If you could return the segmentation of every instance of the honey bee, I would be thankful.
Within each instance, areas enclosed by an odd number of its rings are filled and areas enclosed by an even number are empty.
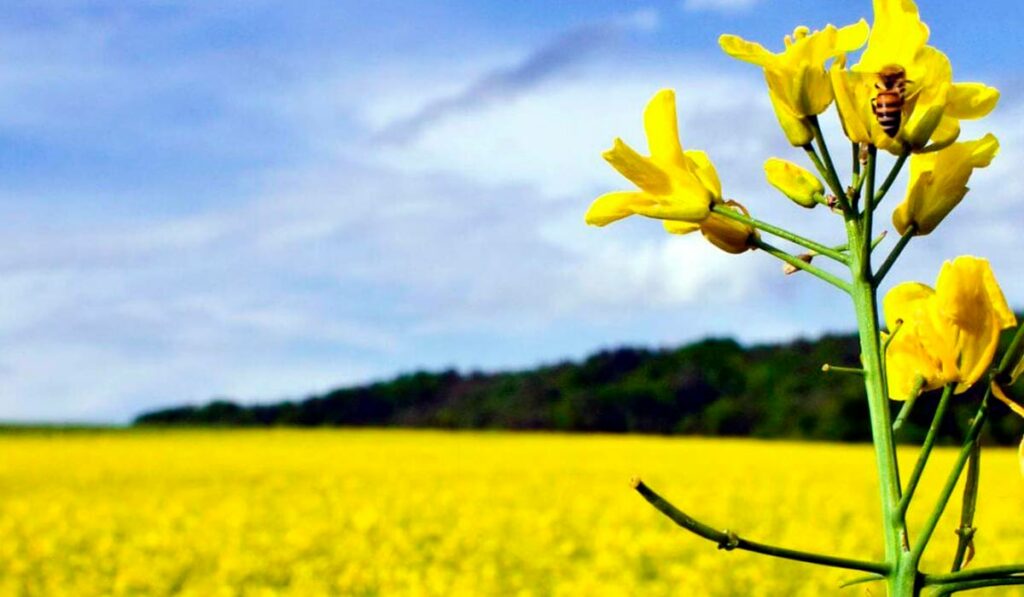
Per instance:
[[[906,86],[908,82],[905,70],[897,65],[890,65],[882,68],[878,74],[879,80],[875,85],[877,92],[876,97],[871,100],[872,110],[880,126],[889,137],[895,138],[900,128],[901,122],[901,115],[905,100]]]

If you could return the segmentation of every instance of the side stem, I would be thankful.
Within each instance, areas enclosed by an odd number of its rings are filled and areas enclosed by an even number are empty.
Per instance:
[[[856,560],[801,551],[758,543],[744,539],[732,532],[718,530],[693,518],[680,510],[663,498],[639,479],[633,479],[633,486],[640,495],[657,509],[678,525],[699,536],[714,542],[722,549],[729,551],[739,549],[775,557],[820,565],[874,573],[883,575],[888,572],[888,566],[882,563]]]

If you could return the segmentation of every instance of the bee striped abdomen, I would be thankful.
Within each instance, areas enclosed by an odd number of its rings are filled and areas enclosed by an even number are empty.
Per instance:
[[[900,66],[890,66],[883,69],[879,74],[879,81],[876,85],[878,92],[872,103],[873,112],[880,126],[888,137],[895,138],[899,131],[901,123],[902,110],[905,102],[906,81],[905,72]]]

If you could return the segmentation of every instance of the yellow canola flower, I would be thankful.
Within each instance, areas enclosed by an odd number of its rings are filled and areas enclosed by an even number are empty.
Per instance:
[[[957,142],[937,152],[913,155],[910,161],[910,178],[907,194],[903,202],[897,206],[893,214],[893,225],[900,234],[905,234],[911,225],[916,226],[914,235],[926,235],[933,231],[938,225],[960,202],[968,191],[967,183],[974,169],[987,167],[998,152],[1000,143],[991,133],[982,138],[967,142]]]
[[[834,99],[825,62],[863,46],[868,33],[868,25],[862,20],[855,24],[840,28],[830,25],[819,31],[811,32],[809,28],[802,26],[795,29],[792,36],[784,37],[785,49],[780,54],[772,53],[761,45],[733,35],[722,35],[719,39],[720,46],[729,56],[763,67],[772,105],[789,142],[795,146],[806,146],[813,138],[813,131],[806,118],[824,112]]]
[[[651,157],[641,155],[620,139],[615,139],[613,147],[602,155],[616,170],[639,187],[639,191],[620,191],[604,194],[594,201],[584,217],[589,225],[603,226],[635,214],[665,220],[665,227],[670,233],[683,234],[699,230],[715,245],[731,253],[739,253],[749,249],[749,238],[756,233],[752,228],[710,211],[715,204],[735,210],[738,203],[731,201],[727,204],[722,198],[721,184],[714,166],[704,151],[683,150],[679,138],[674,90],[664,89],[654,95],[644,111],[644,125]]]
[[[824,186],[811,172],[790,161],[773,157],[765,161],[764,169],[768,182],[794,202],[804,207],[811,208],[816,206],[820,198],[824,196]]]
[[[919,380],[924,381],[919,390],[931,390],[956,382],[956,394],[964,392],[984,374],[993,358],[1001,330],[1016,325],[1016,317],[1010,309],[987,260],[970,256],[961,256],[952,261],[945,262],[939,274],[935,289],[920,283],[902,283],[887,292],[883,305],[887,327],[894,335],[889,344],[885,356],[890,398],[904,401],[912,396]]]
[[[872,144],[896,154],[903,154],[905,145],[913,151],[933,151],[949,145],[960,135],[959,120],[980,118],[992,111],[999,99],[999,90],[979,83],[954,83],[951,64],[947,56],[936,48],[927,45],[930,30],[921,20],[914,0],[873,0],[875,19],[866,48],[859,62],[850,71],[845,68],[845,57],[835,61],[831,69],[832,85],[844,130],[851,141]],[[902,70],[906,81],[899,130],[894,138],[885,133],[873,111],[872,103],[883,85],[879,72]]]

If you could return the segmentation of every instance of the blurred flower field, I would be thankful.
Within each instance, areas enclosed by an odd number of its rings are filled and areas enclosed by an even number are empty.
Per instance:
[[[879,558],[878,509],[871,448],[866,446],[651,437],[399,431],[131,431],[6,434],[0,442],[0,595],[761,595],[882,594],[882,588],[867,583],[839,591],[839,584],[858,575],[735,552],[718,552],[714,546],[676,528],[628,488],[634,473],[694,516],[757,540],[863,558]],[[975,566],[1019,560],[1024,556],[1024,486],[1013,450],[986,449],[983,461]],[[946,571],[953,554],[958,500],[941,525],[924,568]],[[928,505],[951,461],[952,451],[938,450],[923,482],[921,504]],[[911,510],[910,525],[918,528],[925,514]],[[901,452],[903,467],[910,468],[914,452]]]

